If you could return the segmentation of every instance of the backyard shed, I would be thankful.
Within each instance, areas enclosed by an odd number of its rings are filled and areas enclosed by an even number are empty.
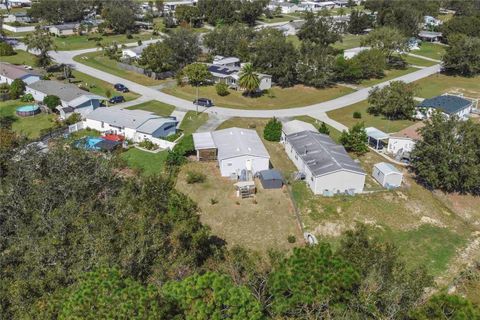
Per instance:
[[[258,172],[258,177],[264,189],[277,189],[282,188],[283,184],[283,178],[281,174],[278,170],[272,169],[268,170],[263,170]]]
[[[372,175],[382,186],[389,189],[394,188],[400,187],[403,179],[403,174],[391,164],[385,162],[381,162],[374,165],[373,171]]]

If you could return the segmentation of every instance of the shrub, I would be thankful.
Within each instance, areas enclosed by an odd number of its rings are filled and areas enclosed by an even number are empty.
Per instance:
[[[280,141],[282,129],[282,123],[274,117],[266,124],[264,131],[264,138],[269,141]]]
[[[185,156],[178,151],[174,149],[173,151],[169,151],[166,160],[166,166],[168,167],[172,167],[181,166],[186,160]]]
[[[9,44],[5,42],[0,42],[0,56],[11,56],[16,54],[16,53],[12,46]]]
[[[4,92],[5,93],[9,91],[10,87],[11,86],[7,83],[0,83],[0,92]]]
[[[215,87],[216,91],[219,96],[227,96],[229,93],[227,84],[223,83],[217,83]]]
[[[201,183],[205,182],[206,179],[206,175],[200,172],[192,171],[188,171],[186,177],[186,182],[189,184]]]
[[[354,112],[353,113],[353,118],[356,119],[361,119],[362,117],[362,116],[361,112],[357,111],[356,111]]]
[[[330,130],[329,129],[325,123],[326,122],[322,122],[322,123],[318,130],[319,132],[320,133],[328,135],[330,134]]]
[[[34,99],[32,95],[33,94],[27,93],[29,94],[26,94],[21,97],[21,101],[24,102],[30,102],[34,101]]]
[[[11,84],[9,90],[9,95],[11,99],[16,99],[23,95],[26,87],[26,85],[23,80],[19,79],[15,79]]]
[[[291,243],[295,243],[296,241],[296,237],[293,235],[289,235],[287,239],[288,242]]]
[[[215,198],[210,198],[210,204],[213,205],[217,204],[218,202],[219,201]]]
[[[61,101],[59,97],[54,95],[47,95],[43,100],[43,102],[47,107],[53,111],[57,106],[61,104]]]
[[[81,121],[82,119],[82,118],[81,114],[77,113],[74,113],[68,117],[65,121],[65,124],[68,125],[72,125]]]
[[[148,139],[141,141],[139,144],[139,146],[148,150],[151,150],[156,149],[157,145],[152,142],[149,140]]]
[[[351,128],[347,131],[343,131],[340,137],[340,141],[347,151],[356,153],[358,155],[364,154],[364,153],[368,152],[367,139],[367,135],[365,131],[365,127],[363,122],[357,123]]]

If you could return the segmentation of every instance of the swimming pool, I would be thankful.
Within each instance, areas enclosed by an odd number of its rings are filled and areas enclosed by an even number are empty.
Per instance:
[[[17,107],[16,110],[16,114],[19,116],[23,117],[32,116],[37,114],[41,112],[40,108],[36,105],[24,105],[26,106]]]
[[[77,141],[75,144],[76,147],[81,147],[90,150],[99,150],[99,148],[95,146],[100,142],[106,140],[102,138],[88,136]]]

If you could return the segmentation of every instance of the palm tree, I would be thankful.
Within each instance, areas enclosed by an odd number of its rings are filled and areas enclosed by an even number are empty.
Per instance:
[[[241,88],[245,89],[246,93],[250,95],[250,94],[255,92],[259,87],[260,83],[260,80],[257,73],[254,70],[254,69],[251,63],[244,65],[240,72],[239,79],[239,84]]]

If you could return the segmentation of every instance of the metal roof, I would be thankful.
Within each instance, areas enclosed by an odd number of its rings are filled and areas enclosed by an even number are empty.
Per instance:
[[[137,131],[140,132],[148,134],[152,134],[157,130],[167,123],[171,123],[173,125],[177,126],[178,122],[175,118],[169,117],[160,117],[158,118],[150,119],[146,121],[141,125],[137,127]]]
[[[344,170],[361,174],[366,175],[363,169],[352,159],[350,157],[342,145],[338,145],[327,135],[321,134],[317,132],[308,131],[304,131],[287,136],[287,140],[303,161],[306,167],[307,166],[314,176],[320,176],[332,173],[337,171]]]
[[[426,99],[422,101],[419,105],[419,107],[433,108],[438,109],[445,113],[450,114],[454,114],[472,105],[472,101],[466,99],[458,96],[450,95],[442,95],[430,99]]]
[[[269,169],[271,170],[263,170],[258,172],[258,174],[262,180],[283,180],[283,176],[282,175],[278,170],[274,169]]]
[[[231,57],[215,56],[213,62],[214,65],[223,65],[235,63],[239,63],[240,61],[240,59],[236,57]]]
[[[399,170],[389,163],[383,162],[381,162],[374,165],[374,167],[375,167],[385,175],[394,174],[402,174]]]
[[[74,104],[78,105],[92,99],[106,100],[106,98],[101,96],[95,95],[83,90],[79,89],[76,85],[63,83],[62,82],[47,80],[42,80],[29,84],[27,87],[32,89],[43,93],[49,95],[56,95],[62,100],[70,104],[71,101]],[[77,101],[84,101],[80,103],[75,102],[74,100],[82,96],[88,96],[88,99],[81,99]]]
[[[204,132],[200,133],[193,133],[193,137],[194,145],[196,150],[209,149],[215,149],[216,147],[211,134],[210,132]]]
[[[234,127],[226,129],[211,132],[212,138],[218,150],[218,154],[217,158],[220,160],[247,155],[268,158],[270,158],[268,153],[260,138],[255,130]]]
[[[317,132],[318,130],[311,124],[303,121],[297,120],[292,120],[282,124],[282,131],[287,135],[308,130],[309,131]]]
[[[442,37],[443,34],[440,32],[424,31],[420,31],[418,35],[419,37],[426,38],[433,38]]]
[[[27,70],[23,67],[4,62],[0,62],[0,74],[10,79],[14,80],[19,78],[23,78],[27,76],[39,76],[38,72]]]
[[[376,140],[384,140],[389,138],[390,137],[389,134],[385,133],[382,131],[374,127],[368,127],[364,129],[368,137],[370,137]]]

